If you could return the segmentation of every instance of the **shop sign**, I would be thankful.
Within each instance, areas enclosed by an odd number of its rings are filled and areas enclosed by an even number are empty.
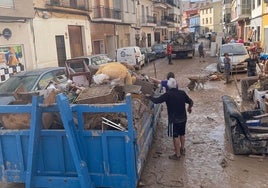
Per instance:
[[[2,32],[2,34],[1,33],[0,36],[2,35],[4,38],[8,40],[10,37],[11,39],[12,34],[11,30],[9,28],[5,28]]]

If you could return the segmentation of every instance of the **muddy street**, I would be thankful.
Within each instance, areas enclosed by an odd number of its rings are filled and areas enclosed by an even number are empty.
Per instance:
[[[246,155],[233,155],[229,147],[228,141],[225,137],[225,129],[222,103],[221,96],[228,95],[234,97],[237,101],[241,101],[240,79],[246,76],[246,74],[239,74],[231,77],[238,82],[233,81],[231,84],[225,85],[223,80],[219,81],[207,81],[203,89],[200,88],[190,92],[187,88],[189,81],[188,77],[193,76],[208,75],[209,71],[215,68],[216,57],[211,57],[207,56],[204,62],[200,62],[198,57],[191,59],[179,59],[173,60],[173,65],[168,65],[167,59],[162,59],[155,61],[156,73],[152,62],[141,70],[148,75],[153,77],[157,76],[158,79],[165,79],[167,73],[170,71],[174,72],[180,88],[186,91],[194,102],[193,112],[188,117],[188,121],[186,131],[186,155],[178,161],[168,159],[169,155],[173,154],[173,148],[172,139],[167,137],[167,117],[165,104],[162,113],[161,120],[156,132],[153,145],[148,157],[147,162],[143,170],[139,187],[148,188],[162,188],[175,187],[198,188],[228,188],[232,187],[241,188],[250,188],[255,187],[257,188],[268,187],[268,159],[265,157],[254,157]]]

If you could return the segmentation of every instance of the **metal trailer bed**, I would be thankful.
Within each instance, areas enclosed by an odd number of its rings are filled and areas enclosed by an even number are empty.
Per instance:
[[[138,135],[133,123],[131,96],[127,94],[125,103],[121,103],[100,105],[90,105],[84,104],[70,105],[67,97],[60,93],[56,98],[56,104],[49,107],[42,106],[42,98],[33,96],[32,105],[12,105],[0,106],[0,114],[11,113],[31,113],[31,124],[29,130],[0,130],[0,177],[2,182],[25,183],[26,188],[38,187],[85,188],[134,188],[137,186],[146,157],[152,142],[154,129],[161,111],[161,105],[155,105],[151,104],[152,113],[143,113],[144,124],[140,135]],[[126,113],[128,125],[127,131],[111,130],[84,130],[82,115],[87,112],[92,112],[96,113],[101,112],[115,112]],[[41,130],[41,116],[43,112],[59,112],[64,125],[64,130]],[[74,122],[74,117],[77,117],[77,123]],[[138,141],[142,138],[143,142]]]

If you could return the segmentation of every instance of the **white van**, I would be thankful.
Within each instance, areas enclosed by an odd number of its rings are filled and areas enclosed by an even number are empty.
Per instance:
[[[125,62],[130,63],[128,64],[135,66],[133,67],[140,69],[142,65],[143,66],[145,62],[145,58],[144,54],[141,53],[140,47],[134,46],[130,47],[128,47],[120,48],[116,50],[116,60],[119,62]]]

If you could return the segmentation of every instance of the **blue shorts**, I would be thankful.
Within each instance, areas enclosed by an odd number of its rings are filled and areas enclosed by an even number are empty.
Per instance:
[[[185,135],[186,121],[185,122],[177,123],[169,123],[168,126],[168,135],[169,137],[173,137],[174,138],[179,136],[183,136]]]

